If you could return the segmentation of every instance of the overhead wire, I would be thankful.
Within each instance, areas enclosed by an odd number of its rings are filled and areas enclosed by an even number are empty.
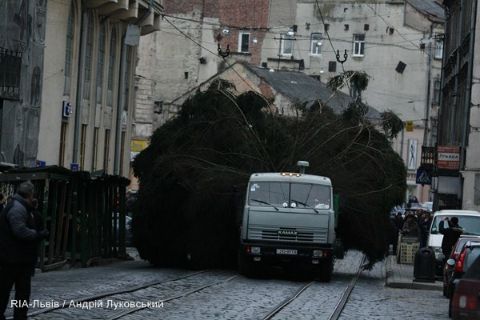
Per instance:
[[[195,43],[197,45],[213,55],[217,56],[219,55],[208,48],[207,48],[191,37],[191,36],[184,32],[180,29],[178,27],[165,17],[163,18],[179,32],[188,39]],[[252,91],[258,94],[258,93],[252,85],[236,70],[235,69],[231,63],[229,62],[223,57],[224,62],[229,66],[231,70],[233,70],[236,74],[248,87],[252,89]],[[265,101],[269,102],[268,101],[262,96],[265,100]]]

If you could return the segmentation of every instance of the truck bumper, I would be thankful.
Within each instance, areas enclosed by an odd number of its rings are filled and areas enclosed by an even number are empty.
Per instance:
[[[329,244],[297,244],[287,243],[265,242],[249,242],[245,241],[240,244],[240,251],[245,258],[253,262],[260,262],[264,264],[274,265],[287,264],[293,262],[314,265],[322,263],[326,261],[331,261],[333,257],[333,247]]]

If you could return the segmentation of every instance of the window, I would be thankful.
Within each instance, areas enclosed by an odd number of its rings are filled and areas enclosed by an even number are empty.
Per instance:
[[[110,142],[110,129],[106,129],[105,131],[104,144],[104,154],[103,169],[104,169],[107,174],[108,172],[109,164],[109,160]]]
[[[108,106],[112,106],[113,98],[113,86],[114,78],[115,66],[116,60],[115,62],[116,54],[117,43],[116,30],[112,28],[111,35],[110,43],[109,56],[108,81],[107,92],[107,104]]]
[[[439,79],[435,79],[434,82],[434,87],[433,100],[433,104],[438,105],[440,105],[441,84],[441,80]]]
[[[353,48],[353,56],[362,57],[364,56],[365,52],[365,34],[356,34],[354,35]]]
[[[294,41],[294,37],[287,34],[282,34],[281,37],[281,54],[284,55],[292,55],[293,53]]]
[[[295,207],[300,208],[330,209],[331,201],[331,190],[329,186],[315,184],[293,183],[291,185],[291,193],[290,200],[291,204],[295,203]]]
[[[321,54],[322,38],[322,34],[320,33],[312,33],[311,36],[311,54],[313,55],[317,55]]]
[[[93,143],[92,162],[92,171],[96,171],[97,169],[98,150],[98,134],[99,128],[95,127],[94,130]]]
[[[283,182],[252,182],[249,188],[250,192],[249,197],[249,204],[257,206],[268,206],[270,205],[282,207],[284,203],[289,203],[289,183]]]
[[[337,64],[337,62],[335,61],[329,61],[328,71],[331,72],[336,72]]]
[[[96,99],[98,104],[102,104],[103,74],[105,58],[105,44],[106,24],[102,23],[99,34],[98,47],[98,59],[97,63],[96,84]]]
[[[86,140],[87,130],[87,126],[86,124],[82,124],[81,131],[80,151],[80,166],[81,170],[85,170],[85,158]]]
[[[455,216],[459,219],[459,224],[464,230],[463,235],[480,235],[480,218],[476,216],[453,215],[448,218]],[[440,222],[447,216],[438,216],[433,219],[430,232],[432,234],[439,234],[439,230]],[[444,228],[448,228],[449,226],[447,222],[444,222]]]
[[[249,44],[250,34],[248,33],[239,32],[238,47],[238,52],[244,53],[248,53],[249,51]]]
[[[437,59],[442,59],[443,57],[443,40],[441,39],[437,39],[435,43],[435,49],[434,58]]]
[[[308,208],[313,209],[330,209],[331,205],[331,187],[324,185],[301,183],[273,182],[252,182],[249,187],[249,205],[254,206],[274,206],[278,208],[284,208],[288,207],[295,208],[304,209]]]
[[[64,95],[69,95],[70,91],[72,71],[73,48],[74,36],[74,14],[75,10],[73,2],[71,3],[69,15],[67,25],[66,44],[64,74],[65,77],[64,82]]]
[[[94,33],[94,25],[93,16],[91,13],[88,20],[88,28],[85,56],[84,74],[84,78],[83,99],[89,99],[90,97],[91,86],[92,70],[93,43]]]
[[[58,162],[60,167],[61,166],[64,166],[64,162],[66,146],[66,139],[68,128],[68,123],[66,122],[62,122],[61,124],[60,141],[59,158]]]

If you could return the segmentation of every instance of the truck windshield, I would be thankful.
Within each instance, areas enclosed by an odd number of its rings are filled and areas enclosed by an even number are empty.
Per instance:
[[[299,183],[269,182],[251,182],[249,188],[249,205],[256,206],[273,206],[280,207],[303,208],[308,208],[324,210],[325,209],[330,209],[331,205],[331,187],[317,184]]]
[[[452,215],[451,217],[456,216],[459,220],[459,226],[462,227],[464,235],[480,235],[480,217],[476,216],[470,216]],[[448,216],[436,216],[432,222],[430,233],[433,234],[440,234],[439,229],[439,222]],[[446,220],[443,227],[448,228],[448,224]]]

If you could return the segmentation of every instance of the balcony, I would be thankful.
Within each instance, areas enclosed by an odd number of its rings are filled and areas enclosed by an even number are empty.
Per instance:
[[[155,0],[151,2],[150,0],[87,0],[87,8],[96,9],[99,15],[108,17],[112,19],[124,21],[130,23],[137,23],[141,28],[141,34],[143,35],[160,30],[160,15],[163,10],[160,0]]]

